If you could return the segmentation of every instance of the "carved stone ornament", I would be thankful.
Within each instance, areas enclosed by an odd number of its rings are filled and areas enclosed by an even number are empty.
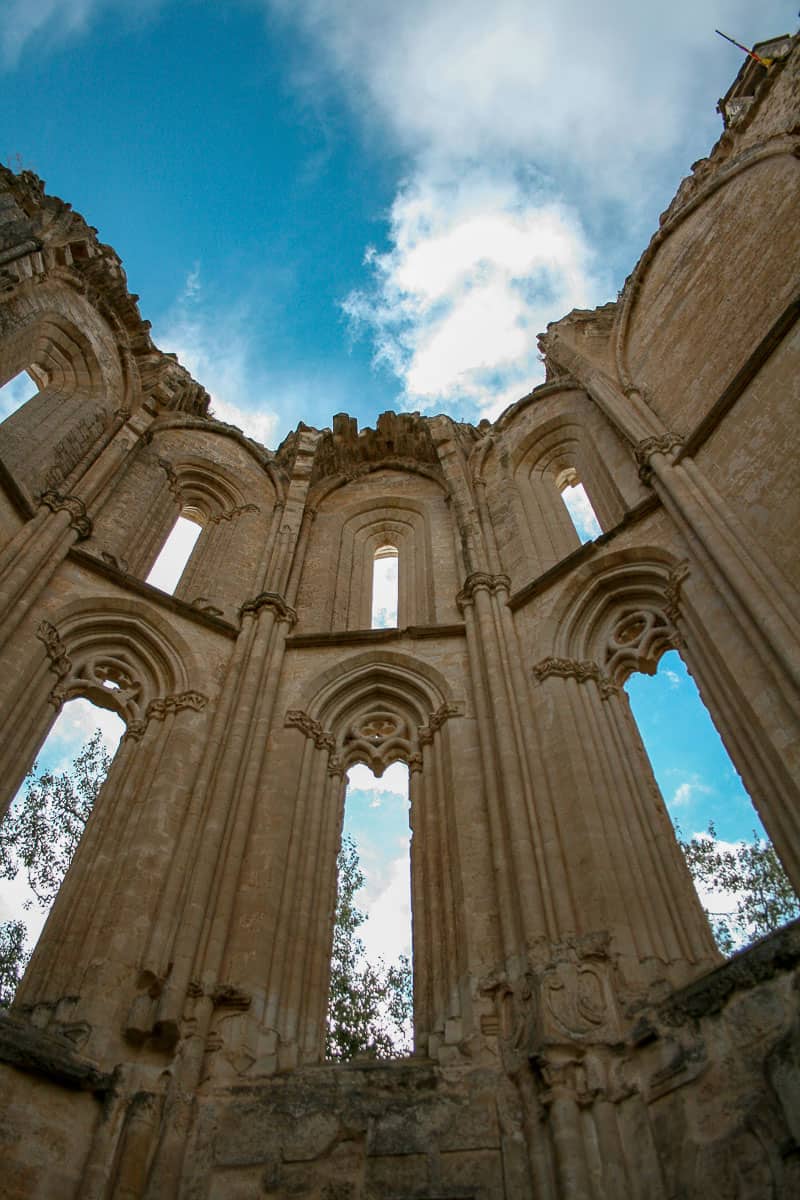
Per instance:
[[[673,625],[677,622],[679,615],[681,592],[682,585],[689,574],[689,565],[687,560],[683,560],[670,571],[665,592],[666,605],[664,611],[666,617]],[[678,635],[674,633],[675,641],[677,645],[680,639]]]
[[[424,745],[432,742],[435,734],[449,718],[462,716],[462,708],[460,704],[444,702],[431,715],[427,724],[419,727],[418,736],[420,744]]]
[[[194,691],[187,691],[182,693],[169,695],[152,700],[147,707],[145,716],[147,720],[151,719],[164,720],[168,714],[188,709],[195,711],[200,711],[208,704],[208,699],[204,694]]]
[[[56,627],[44,619],[37,628],[36,637],[44,643],[46,653],[50,660],[51,668],[60,680],[68,675],[72,667],[72,663]]]
[[[159,457],[157,461],[159,466],[166,474],[170,492],[176,500],[180,500],[180,493],[178,477],[171,462],[167,458]]]
[[[344,736],[342,750],[345,761],[349,764],[363,760],[379,778],[390,763],[399,759],[406,761],[413,750],[412,742],[407,722],[401,715],[377,708],[361,714],[350,723]]]
[[[620,691],[613,680],[603,673],[597,663],[591,660],[577,660],[560,657],[548,656],[532,667],[535,678],[540,682],[551,676],[563,678],[573,678],[582,684],[592,679],[597,685],[604,700]]]
[[[302,710],[289,710],[286,715],[284,726],[298,728],[306,737],[311,738],[318,749],[327,749],[332,752],[336,744],[333,735],[326,731],[318,721]]]
[[[224,521],[228,522],[245,513],[258,513],[260,510],[258,506],[252,503],[246,503],[207,517],[208,524],[218,524]]]
[[[84,540],[91,536],[92,530],[92,523],[86,512],[86,508],[82,500],[73,496],[65,496],[53,489],[48,489],[40,495],[40,503],[54,512],[64,511],[68,513],[70,526],[77,534],[79,540]]]
[[[461,590],[456,597],[457,606],[462,613],[466,607],[474,603],[475,593],[482,590],[494,595],[501,591],[510,592],[510,577],[504,574],[495,575],[483,572],[473,572],[467,577]]]
[[[257,615],[265,609],[273,610],[278,621],[294,625],[297,620],[296,610],[288,604],[280,594],[272,592],[263,592],[254,598],[244,603],[240,609],[240,615],[244,616],[248,614]]]
[[[668,454],[683,444],[683,438],[675,432],[668,431],[662,434],[651,436],[638,442],[634,451],[636,461],[639,468],[639,476],[645,484],[649,484],[652,476],[651,458],[657,454]]]
[[[676,645],[676,635],[671,623],[663,613],[655,609],[642,607],[625,613],[617,622],[609,637],[605,657],[607,675],[615,684],[620,685],[636,670],[649,675],[655,674],[661,654]]]

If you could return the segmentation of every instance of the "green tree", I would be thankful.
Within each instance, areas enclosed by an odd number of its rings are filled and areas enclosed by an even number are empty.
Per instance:
[[[355,904],[354,897],[364,881],[355,845],[351,838],[345,836],[337,859],[338,879],[326,1037],[326,1056],[331,1060],[346,1061],[360,1054],[371,1054],[382,1059],[411,1052],[411,1028],[413,1012],[411,963],[406,956],[401,956],[396,964],[388,967],[381,961],[374,965],[366,959],[365,945],[356,932],[366,919],[365,915]]]
[[[733,848],[720,845],[713,822],[709,822],[707,833],[684,840],[678,829],[678,840],[695,882],[713,893],[735,894],[736,908],[723,912],[707,911],[715,939],[722,953],[727,954],[769,933],[800,914],[800,902],[776,855],[774,848],[768,839],[761,839],[754,831],[752,843],[742,840]]]
[[[24,921],[17,919],[0,923],[0,1008],[7,1007],[11,1002],[30,956],[26,951],[26,939],[27,931]]]
[[[23,872],[40,908],[45,911],[52,903],[68,868],[99,790],[107,774],[111,759],[103,744],[99,728],[82,747],[66,772],[39,771],[38,762],[34,764],[0,828],[0,878],[13,879]],[[24,921],[18,919],[0,923],[0,1004],[8,1005],[29,959],[25,944],[27,932]],[[30,910],[34,901],[28,900],[23,907]]]

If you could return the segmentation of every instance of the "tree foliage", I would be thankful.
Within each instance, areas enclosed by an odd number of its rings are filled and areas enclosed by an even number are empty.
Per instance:
[[[24,921],[17,919],[0,923],[0,1008],[6,1007],[11,1003],[30,956],[26,951],[26,927]]]
[[[774,848],[768,839],[761,839],[754,831],[752,843],[742,840],[734,847],[727,847],[719,842],[713,822],[709,822],[707,833],[684,840],[678,831],[679,843],[696,884],[714,893],[735,897],[735,908],[720,912],[707,911],[715,938],[722,953],[729,954],[756,939],[766,935],[800,914],[800,902],[776,855]]]
[[[365,881],[352,838],[344,837],[337,861],[338,878],[326,1037],[326,1056],[331,1060],[346,1061],[360,1054],[369,1054],[381,1059],[411,1052],[411,1028],[413,1013],[411,962],[402,955],[396,964],[387,967],[382,961],[372,965],[367,959],[365,945],[356,932],[366,919],[365,915],[355,904],[354,896]]]
[[[34,763],[24,782],[24,789],[15,799],[5,819],[0,825],[0,878],[14,879],[22,870],[41,910],[47,909],[54,899],[68,868],[97,795],[110,766],[111,758],[103,744],[99,728],[82,747],[68,769],[59,773],[41,769]],[[26,931],[24,921],[18,919],[0,923],[0,1004],[9,1004],[29,957],[25,949]],[[28,900],[23,907],[29,909],[34,901]]]

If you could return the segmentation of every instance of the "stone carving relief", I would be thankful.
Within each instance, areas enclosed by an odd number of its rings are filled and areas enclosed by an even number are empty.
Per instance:
[[[532,671],[537,681],[541,682],[552,676],[563,678],[573,678],[581,684],[591,680],[597,684],[603,700],[617,693],[619,689],[615,684],[601,669],[596,662],[589,660],[577,660],[564,657],[548,656],[533,666]]]
[[[264,610],[273,611],[278,621],[287,623],[291,626],[295,624],[297,620],[296,610],[288,604],[280,594],[273,592],[263,592],[254,598],[244,603],[239,610],[242,617],[249,614],[257,616]]]
[[[43,492],[40,497],[40,503],[48,508],[53,512],[66,511],[69,515],[69,525],[78,534],[78,540],[85,540],[92,534],[92,523],[86,512],[85,504],[78,497],[70,496],[65,496],[53,489],[49,489]]]
[[[51,668],[59,681],[47,697],[58,710],[66,700],[82,695],[99,705],[117,712],[126,723],[126,737],[136,740],[142,736],[151,718],[162,720],[170,713],[188,709],[201,711],[209,701],[205,695],[195,690],[147,699],[145,686],[139,677],[136,665],[124,652],[111,653],[104,649],[71,657],[55,626],[43,620],[37,630],[37,636],[44,644]]]
[[[618,619],[609,636],[605,659],[606,673],[615,684],[620,685],[636,670],[651,675],[655,674],[661,654],[676,644],[675,630],[663,613],[654,608],[642,607],[627,612]]]

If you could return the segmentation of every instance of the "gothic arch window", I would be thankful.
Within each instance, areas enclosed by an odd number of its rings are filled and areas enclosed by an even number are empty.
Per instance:
[[[326,1037],[326,1057],[342,1061],[353,1057],[356,1029],[374,1045],[380,1057],[395,1057],[411,1052],[413,1044],[413,1005],[410,1004],[412,946],[410,879],[409,770],[404,760],[394,760],[379,778],[365,763],[356,762],[347,770],[341,847],[337,861],[337,911],[334,932]],[[396,723],[388,713],[369,718],[361,730],[366,738],[376,742],[396,731]],[[359,1004],[352,1005],[353,976],[364,978]],[[390,997],[404,1001],[404,1018],[390,1004]]]
[[[373,559],[371,629],[398,627],[399,593],[399,552],[395,545],[385,544],[374,550]]]

